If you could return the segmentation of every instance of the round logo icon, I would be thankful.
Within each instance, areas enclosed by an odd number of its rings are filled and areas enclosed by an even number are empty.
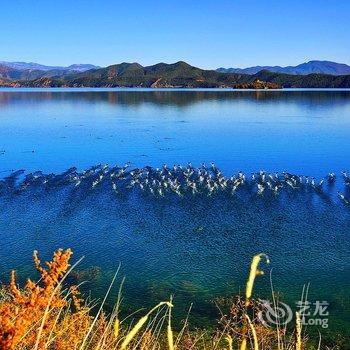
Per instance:
[[[271,327],[277,325],[282,326],[287,324],[291,321],[293,317],[293,313],[290,307],[286,304],[282,302],[278,302],[274,303],[268,300],[260,300],[261,304],[263,308],[262,310],[258,312],[258,318],[261,323],[266,327]]]

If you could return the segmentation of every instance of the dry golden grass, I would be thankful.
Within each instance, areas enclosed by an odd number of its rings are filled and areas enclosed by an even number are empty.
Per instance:
[[[18,288],[14,271],[12,274],[11,283],[0,290],[0,350],[44,350],[93,350],[131,349],[150,350],[190,350],[201,349],[211,350],[252,349],[256,350],[281,349],[279,339],[285,339],[283,349],[288,350],[301,350],[305,348],[305,343],[301,336],[301,324],[297,322],[295,335],[287,339],[286,330],[277,330],[266,328],[258,322],[256,315],[260,304],[251,298],[255,277],[263,273],[257,268],[264,255],[258,255],[253,258],[247,285],[245,298],[237,297],[233,299],[217,300],[217,305],[223,312],[220,321],[220,326],[213,330],[191,330],[186,319],[183,328],[175,334],[172,328],[172,313],[175,309],[171,300],[160,302],[136,321],[131,323],[119,318],[121,288],[114,311],[108,316],[103,311],[105,297],[95,317],[91,316],[91,307],[82,299],[77,286],[64,287],[62,283],[73,267],[69,263],[72,253],[70,249],[55,251],[52,262],[47,262],[44,269],[36,252],[34,252],[34,263],[41,276],[40,280],[36,282],[28,279],[23,288]]]

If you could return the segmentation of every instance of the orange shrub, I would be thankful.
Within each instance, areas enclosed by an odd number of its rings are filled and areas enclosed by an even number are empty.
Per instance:
[[[15,274],[13,270],[9,290],[9,298],[0,303],[0,348],[4,350],[21,349],[42,349],[46,348],[72,349],[81,342],[91,322],[88,308],[80,306],[82,301],[78,296],[79,292],[76,286],[71,287],[69,293],[63,294],[61,282],[69,267],[69,260],[73,252],[69,249],[56,251],[51,262],[46,262],[47,268],[42,267],[36,250],[33,255],[35,266],[41,276],[40,280],[36,283],[29,278],[23,289],[18,289],[16,282]],[[75,307],[74,312],[70,306],[72,300]]]

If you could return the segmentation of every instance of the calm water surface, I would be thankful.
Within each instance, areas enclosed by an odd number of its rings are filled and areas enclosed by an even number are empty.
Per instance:
[[[21,167],[30,170],[62,171],[72,165],[83,168],[95,163],[121,163],[129,160],[135,165],[156,165],[191,162],[214,161],[225,171],[239,170],[252,171],[262,168],[273,171],[287,169],[291,171],[321,175],[331,170],[336,171],[342,170],[350,154],[350,91],[327,92],[323,91],[289,91],[285,92],[245,91],[241,92],[213,91],[159,91],[51,92],[46,90],[42,92],[0,92],[0,149],[7,152],[1,156],[1,169],[6,170]]]
[[[91,280],[86,286],[96,298],[102,295],[119,263],[122,263],[121,276],[126,276],[125,291],[125,310],[150,305],[173,294],[181,318],[189,304],[194,301],[193,316],[198,325],[212,322],[214,308],[211,302],[215,297],[233,294],[243,289],[252,255],[262,251],[269,254],[272,263],[264,269],[268,272],[273,268],[274,286],[291,306],[299,298],[303,284],[310,283],[310,300],[327,300],[330,304],[330,329],[321,332],[350,330],[350,209],[333,198],[337,188],[327,189],[332,195],[297,194],[288,196],[238,199],[226,196],[158,199],[136,193],[118,196],[102,190],[77,196],[69,189],[60,189],[46,193],[27,192],[19,196],[0,198],[0,277],[3,281],[14,266],[22,277],[32,273],[31,252],[37,248],[46,259],[56,247],[72,247],[76,258],[86,255],[79,271]],[[121,164],[129,160],[134,167],[191,162],[195,165],[213,161],[228,175],[241,170],[249,173],[261,169],[269,171],[284,171],[321,177],[332,171],[339,173],[349,167],[350,149],[350,91],[121,91],[34,91],[0,90],[0,178],[14,169],[41,170],[48,172],[60,172],[72,166],[82,169],[98,163]],[[256,294],[265,299],[270,295],[269,277],[257,280]]]

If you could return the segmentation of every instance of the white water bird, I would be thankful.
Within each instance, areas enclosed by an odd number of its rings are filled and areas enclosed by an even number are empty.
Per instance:
[[[263,191],[264,193],[265,187],[261,184],[257,184],[258,192],[257,193],[258,195],[262,195]]]
[[[327,176],[328,182],[332,182],[331,183],[335,181],[336,177],[336,174],[332,172],[333,173],[329,173]]]
[[[349,204],[349,202],[345,197],[344,195],[340,193],[340,191],[337,192],[337,193],[339,197],[345,204]]]

